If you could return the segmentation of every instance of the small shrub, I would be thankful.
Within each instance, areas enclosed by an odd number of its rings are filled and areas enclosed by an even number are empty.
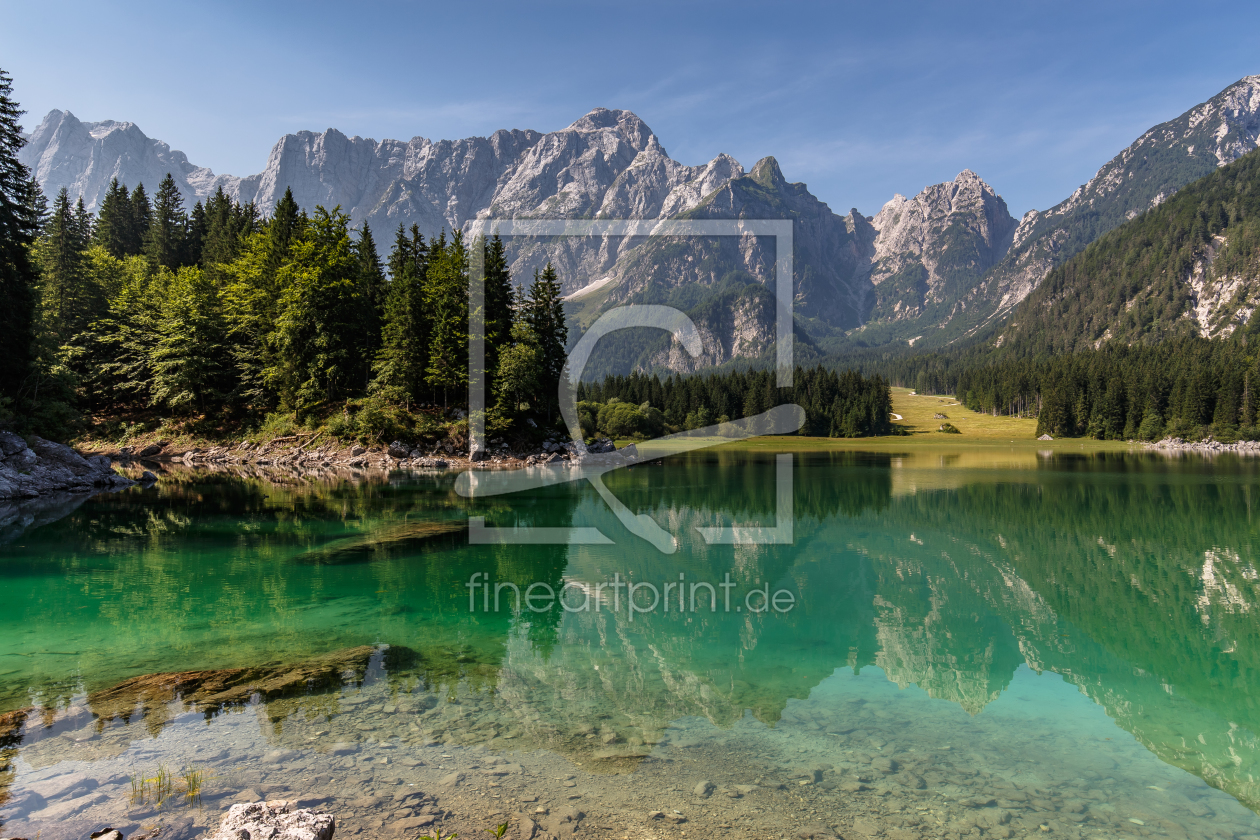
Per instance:
[[[950,434],[961,434],[960,430],[952,424],[947,422],[940,425],[937,431]]]

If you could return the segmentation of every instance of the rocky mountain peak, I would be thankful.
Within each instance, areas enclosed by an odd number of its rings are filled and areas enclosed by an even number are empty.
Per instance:
[[[930,305],[944,305],[957,298],[1005,254],[1017,225],[1002,198],[975,173],[967,168],[952,181],[929,186],[909,200],[899,194],[886,203],[871,223],[877,234],[871,259],[871,280],[877,291],[871,319],[896,320],[921,317]]]
[[[649,127],[632,111],[597,108],[591,111],[570,125],[565,131],[586,133],[613,130],[633,148],[640,151],[655,143],[659,148],[659,142]]]
[[[973,232],[981,240],[988,251],[1004,252],[1016,224],[1003,199],[972,170],[964,170],[952,181],[926,187],[910,200],[899,194],[885,204],[872,222],[879,234],[876,240],[876,261],[893,254],[921,254],[932,251],[936,240],[949,228],[960,225]]]
[[[776,190],[783,188],[787,183],[785,178],[775,157],[767,156],[757,162],[749,173],[749,177],[767,189]]]
[[[19,159],[30,168],[51,199],[64,185],[74,200],[81,196],[89,210],[97,210],[113,177],[131,186],[143,181],[151,194],[168,171],[188,204],[210,190],[216,178],[211,170],[191,164],[185,155],[162,142],[148,138],[134,123],[116,121],[82,122],[72,112],[53,109],[42,120],[19,153]]]

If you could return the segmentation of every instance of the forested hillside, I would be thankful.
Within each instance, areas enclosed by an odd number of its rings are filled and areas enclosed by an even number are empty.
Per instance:
[[[1164,203],[1096,240],[1077,256],[1055,269],[1015,312],[999,339],[1000,345],[1010,345],[1019,353],[1061,353],[1114,344],[1149,344],[1182,335],[1225,337],[1238,330],[1251,331],[1251,315],[1260,299],[1260,153],[1252,152],[1176,193]]]

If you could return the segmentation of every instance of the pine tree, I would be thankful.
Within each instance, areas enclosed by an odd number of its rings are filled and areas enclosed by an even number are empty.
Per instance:
[[[429,325],[425,310],[425,289],[427,281],[429,251],[417,226],[413,225],[410,238],[400,223],[388,262],[390,277],[384,309],[380,349],[374,361],[371,390],[385,399],[410,406],[411,401],[418,401],[424,391],[429,345]]]
[[[143,183],[139,183],[133,191],[130,198],[131,212],[126,255],[130,256],[139,255],[143,252],[149,229],[152,223],[153,212],[151,204],[144,187]]]
[[[126,188],[113,178],[108,189],[97,217],[94,241],[114,257],[120,259],[129,256],[131,230],[133,226],[130,200]]]
[[[237,389],[234,399],[244,402],[258,411],[273,408],[280,396],[274,372],[283,368],[278,342],[277,324],[282,312],[282,299],[289,281],[285,271],[306,234],[307,221],[287,189],[272,217],[254,232],[254,208],[250,204],[239,211],[237,224],[243,232],[239,257],[229,263],[221,263],[214,273],[225,277],[223,292],[232,351],[236,364]]]
[[[28,170],[17,158],[24,141],[18,119],[23,113],[12,97],[12,78],[0,69],[0,302],[0,360],[0,400],[16,398],[33,369],[35,362],[35,325],[38,273],[28,253],[39,231],[37,187]]]
[[[188,232],[188,218],[183,208],[183,199],[170,173],[168,173],[161,182],[154,200],[152,220],[145,238],[144,253],[154,267],[161,266],[174,270],[184,262]]]
[[[1256,420],[1256,415],[1255,398],[1252,391],[1251,384],[1251,372],[1247,371],[1244,375],[1244,379],[1243,390],[1241,399],[1240,420],[1241,425],[1245,427],[1250,427],[1254,425]]]
[[[526,306],[527,318],[531,329],[537,339],[541,357],[541,368],[539,378],[541,404],[547,408],[549,418],[558,401],[560,380],[565,365],[568,336],[559,281],[552,265],[548,263],[541,273],[536,271],[530,288]]]

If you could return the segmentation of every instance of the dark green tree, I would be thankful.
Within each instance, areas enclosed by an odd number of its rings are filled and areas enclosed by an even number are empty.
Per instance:
[[[528,295],[526,306],[526,318],[538,343],[541,361],[539,381],[541,407],[546,407],[549,418],[558,401],[559,381],[565,367],[568,336],[559,281],[552,265],[548,263],[541,273],[536,270]]]
[[[28,170],[17,158],[24,141],[18,120],[23,112],[12,98],[12,78],[0,69],[0,302],[0,360],[0,400],[15,401],[33,370],[35,362],[35,328],[38,273],[30,258],[30,249],[39,231],[37,187]]]
[[[161,181],[154,200],[152,220],[145,238],[144,252],[152,265],[164,267],[175,270],[185,261],[188,233],[188,217],[183,208],[183,199],[170,173]]]
[[[208,225],[205,208],[200,200],[198,199],[188,217],[184,251],[181,261],[182,265],[200,265],[203,247]]]
[[[413,225],[409,237],[400,223],[388,262],[390,277],[384,309],[381,344],[373,365],[372,391],[388,400],[408,405],[419,400],[425,391],[425,372],[427,367],[429,343],[429,324],[425,311],[425,288],[427,279],[429,250],[417,226]]]
[[[512,335],[514,291],[502,241],[497,234],[487,243],[483,242],[484,272],[485,367],[487,374],[486,390],[489,395],[497,393],[495,382],[502,348],[519,343]]]
[[[143,184],[139,182],[130,195],[131,212],[130,227],[128,235],[128,245],[126,253],[128,256],[139,255],[143,252],[153,217],[153,209]]]
[[[269,248],[268,259],[268,269],[273,275],[288,258],[291,245],[303,235],[306,222],[305,214],[301,211],[292,195],[291,189],[287,188],[277,205],[266,228]]]
[[[95,220],[92,215],[86,208],[82,195],[80,195],[75,205],[74,216],[75,236],[83,249],[87,248],[93,238],[95,230]]]
[[[360,284],[360,336],[358,343],[364,354],[364,359],[373,360],[380,349],[387,285],[377,249],[369,226],[365,222],[353,246],[358,263],[358,272]],[[362,367],[365,378],[363,385],[365,390],[370,383],[373,369],[369,363]]]
[[[226,344],[226,327],[218,294],[213,282],[197,266],[180,269],[166,288],[162,305],[158,341],[151,355],[153,402],[183,413],[205,413],[221,406],[232,389],[231,359]]]
[[[258,226],[257,212],[253,204],[242,205],[233,201],[220,187],[207,199],[204,210],[205,230],[202,242],[199,264],[215,278],[219,275],[218,267],[231,262],[240,256],[247,236],[255,232]]]
[[[108,188],[97,217],[94,241],[114,257],[120,259],[131,255],[131,241],[133,224],[131,202],[125,186],[120,184],[115,177]]]
[[[444,405],[448,404],[451,392],[466,389],[468,380],[468,258],[461,231],[455,230],[448,245],[443,234],[430,246],[425,305],[430,321],[430,335],[425,380],[435,391],[441,393]]]
[[[266,375],[280,397],[281,404],[302,419],[321,406],[357,390],[363,379],[364,356],[355,339],[360,335],[359,313],[363,304],[358,260],[349,235],[349,218],[336,207],[330,212],[318,206],[303,236],[291,246],[292,258],[278,273],[282,291],[274,341],[277,352]]]
[[[84,221],[70,203],[67,189],[63,187],[57,196],[38,251],[43,277],[42,310],[43,328],[47,331],[51,347],[63,346],[103,312],[106,301],[87,270],[84,252],[88,244],[84,236]]]

